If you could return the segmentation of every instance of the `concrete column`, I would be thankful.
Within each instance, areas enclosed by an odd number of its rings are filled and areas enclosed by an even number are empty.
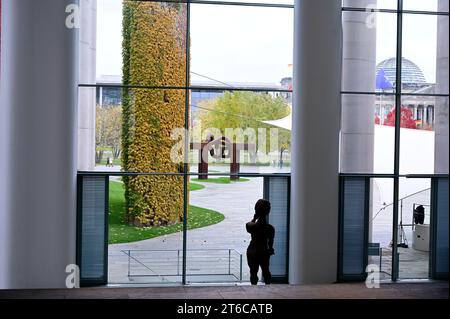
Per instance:
[[[448,98],[436,98],[435,113],[435,174],[449,174],[449,102]],[[449,28],[449,16],[438,16],[437,35],[437,50],[436,73],[436,88],[438,93],[449,93],[449,38],[448,34]],[[438,10],[448,12],[449,8],[449,2],[444,0],[439,0],[438,5]]]
[[[374,164],[374,129],[375,95],[343,95],[342,100],[342,116],[341,139],[340,168],[341,172],[356,173],[372,173]],[[376,67],[376,26],[371,25],[370,15],[374,13],[346,12],[343,15],[343,54],[342,87],[343,91],[375,92]],[[349,7],[355,6],[365,8],[371,5],[377,5],[375,0],[344,0],[344,6]]]
[[[103,87],[100,87],[99,90],[99,103],[97,103],[101,106],[103,106]]]
[[[79,88],[78,118],[78,169],[84,171],[92,171],[95,167],[95,130],[96,98],[96,88]],[[97,13],[97,0],[80,0],[80,14],[81,18],[80,33],[80,57],[79,82],[85,84],[87,83],[92,84],[96,84],[96,35]]]
[[[320,283],[330,283],[336,281],[337,263],[338,216],[338,176],[341,74],[341,2],[325,0],[297,0],[295,4],[294,61],[294,88],[292,144],[292,185],[291,196],[289,282],[293,284]]]
[[[66,5],[77,3],[73,0],[2,0],[2,39],[0,97],[2,123],[9,123],[6,128],[2,125],[1,146],[6,146],[6,152],[2,154],[2,174],[7,170],[0,187],[6,189],[7,202],[0,215],[0,226],[7,230],[6,235],[2,232],[0,256],[0,288],[48,288],[65,287],[65,266],[75,262],[76,196],[76,134],[77,120],[76,107],[78,30],[66,28]],[[4,189],[0,189],[2,198]]]
[[[343,95],[342,98],[340,166],[340,171],[344,173],[374,173],[375,111],[376,97],[372,95]],[[343,53],[342,86],[343,91],[376,92],[376,26],[371,16],[375,13],[345,12],[343,16]],[[344,0],[344,7],[374,8],[377,4],[377,0]],[[369,219],[372,220],[373,208],[373,192],[370,193]],[[369,241],[371,241],[373,231],[371,222],[369,228]],[[381,114],[380,122],[384,122],[384,114]],[[372,179],[370,188],[374,190]]]
[[[1,71],[4,65],[4,60],[3,55],[4,51],[3,47],[5,40],[3,33],[5,29],[4,25],[5,21],[3,17],[2,0],[0,0],[0,80],[0,148],[1,152],[0,159],[0,172],[1,176],[0,181],[0,289],[6,286],[9,270],[8,260],[9,252],[7,241],[9,235],[8,226],[9,214],[8,216],[9,191],[7,182],[9,179],[9,150],[10,144],[7,138],[7,135],[9,131],[9,108],[4,106],[4,100],[2,97],[2,88],[6,83],[3,75]]]

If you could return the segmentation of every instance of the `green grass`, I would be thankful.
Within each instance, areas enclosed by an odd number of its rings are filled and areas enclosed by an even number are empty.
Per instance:
[[[121,160],[119,159],[113,159],[113,165],[116,166],[120,166],[121,164]],[[107,163],[107,158],[102,158],[101,162],[96,164],[97,165],[106,165]]]
[[[192,180],[194,181],[201,182],[213,183],[222,184],[229,184],[233,182],[245,182],[249,181],[249,179],[240,177],[240,179],[238,180],[230,180],[230,178],[228,177],[220,177],[216,178],[208,177],[208,179],[204,180],[203,179],[201,180],[197,178],[193,178]]]
[[[125,202],[124,195],[123,184],[119,182],[110,181],[109,188],[109,244],[125,243],[143,240],[182,231],[182,223],[167,226],[153,227],[136,227],[123,223]],[[188,222],[188,229],[200,228],[218,223],[224,220],[224,215],[218,212],[195,206],[189,205]],[[191,189],[194,184],[191,184]]]
[[[241,161],[241,166],[254,167],[268,167],[272,166],[271,162],[260,162],[252,163],[248,161],[245,161],[243,164]],[[210,165],[222,166],[229,167],[230,165],[229,163],[219,162],[213,162],[215,163],[210,163]],[[290,167],[290,161],[288,160],[284,160],[283,163],[283,167]],[[214,172],[211,170],[209,170],[209,172]]]
[[[205,188],[205,186],[200,184],[194,183],[190,183],[189,186],[189,190],[192,191],[200,190],[204,188]]]

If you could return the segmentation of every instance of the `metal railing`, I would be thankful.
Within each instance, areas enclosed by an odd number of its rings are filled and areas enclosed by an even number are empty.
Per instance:
[[[399,199],[399,213],[398,236],[398,245],[405,248],[409,247],[409,242],[412,241],[412,232],[406,232],[405,229],[411,228],[411,231],[413,231],[415,226],[414,220],[414,216],[413,212],[418,205],[421,205],[425,207],[430,207],[430,194],[431,190],[430,188],[426,188],[403,197]],[[382,211],[386,211],[386,209],[393,206],[393,202],[380,208],[371,220],[372,224]],[[430,215],[429,213],[425,213],[426,220],[424,220],[429,222]],[[392,245],[392,240],[391,242],[388,246]],[[406,223],[403,221],[407,221]]]
[[[243,259],[242,254],[234,249],[195,249],[186,251],[186,276],[230,276],[231,280],[242,281],[243,273],[242,267]],[[178,276],[182,276],[183,249],[176,250],[121,250],[128,258],[128,277],[160,277],[163,281],[165,277]]]
[[[420,191],[413,193],[401,198],[398,200],[400,204],[399,206],[400,210],[400,217],[403,213],[404,201],[412,197],[428,191],[431,191],[431,188],[427,188]],[[387,204],[380,208],[375,215],[371,220],[372,223],[376,218],[382,211],[387,209],[388,207],[393,206],[394,203],[389,203],[391,204]],[[424,206],[428,206],[430,205],[424,204],[420,204]],[[413,203],[416,204],[418,203]]]

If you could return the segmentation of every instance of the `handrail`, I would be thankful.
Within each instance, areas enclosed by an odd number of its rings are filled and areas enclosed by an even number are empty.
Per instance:
[[[427,188],[422,190],[408,195],[399,199],[398,202],[404,201],[403,200],[411,197],[421,193],[427,191],[431,190],[431,188]],[[385,205],[381,208],[378,211],[375,215],[371,220],[372,223],[379,214],[380,214],[382,210],[384,210],[388,207],[393,205],[394,203],[393,201],[392,203]]]
[[[131,250],[122,250],[122,253],[123,251],[126,255],[125,251],[128,251],[128,276],[130,276],[130,259],[132,259],[143,266],[143,267],[147,268],[147,269],[155,274],[155,276],[160,277],[163,282],[165,279],[165,277],[160,275],[154,271],[150,268],[145,265],[145,264],[141,262],[137,259],[131,256]]]
[[[128,277],[137,276],[157,276],[163,279],[167,276],[181,276],[179,265],[182,249],[169,249],[165,250],[151,249],[128,249],[120,251],[128,256]],[[235,249],[192,249],[185,252],[195,261],[206,267],[210,267],[211,263],[224,262],[223,267],[224,273],[218,274],[213,272],[209,273],[207,272],[199,274],[195,273],[188,275],[229,275],[235,277],[238,281],[242,281],[242,254]],[[132,256],[132,252],[141,253],[171,253],[177,253],[173,255],[166,255],[163,257],[163,264],[168,262],[173,261],[174,265],[176,260],[176,274],[161,274],[146,265],[154,262],[156,268],[161,266],[161,262],[157,256],[149,259],[144,256]],[[131,273],[131,260],[135,261],[135,262],[151,272],[151,274],[136,275]],[[200,254],[202,255],[189,254],[189,252],[203,252],[207,254]],[[223,255],[211,255],[211,252],[221,252]],[[210,268],[215,270],[223,268],[219,266],[219,267]],[[207,259],[216,259],[211,261]],[[163,269],[167,270],[167,267]]]
[[[105,176],[109,177],[114,176],[179,176],[181,177],[185,175],[188,176],[196,176],[201,175],[216,176],[220,177],[222,176],[226,177],[230,176],[235,177],[249,177],[247,178],[256,177],[269,177],[286,178],[291,176],[291,173],[253,173],[249,172],[247,173],[243,172],[237,173],[224,172],[214,173],[187,172],[186,173],[164,172],[139,172],[107,171],[78,171],[76,175],[83,176]]]
[[[184,251],[181,249],[136,249],[124,249],[126,250],[122,250],[122,252],[129,251],[133,251],[131,252],[138,251],[142,251],[161,252],[171,252]],[[241,254],[240,252],[235,249],[229,248],[218,249],[210,248],[207,248],[203,249],[188,249],[187,252],[190,251],[234,251],[239,254]]]

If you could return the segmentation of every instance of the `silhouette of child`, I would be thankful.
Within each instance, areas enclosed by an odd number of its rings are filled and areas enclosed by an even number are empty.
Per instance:
[[[258,281],[258,277],[257,274],[260,266],[261,268],[265,284],[271,284],[271,275],[269,267],[270,256],[274,254],[273,244],[274,242],[275,230],[273,226],[267,223],[267,217],[270,212],[271,206],[269,201],[260,198],[255,205],[255,214],[252,221],[248,222],[246,225],[247,232],[251,234],[251,241],[247,250],[247,260],[250,270],[250,280],[252,285],[256,285]]]

